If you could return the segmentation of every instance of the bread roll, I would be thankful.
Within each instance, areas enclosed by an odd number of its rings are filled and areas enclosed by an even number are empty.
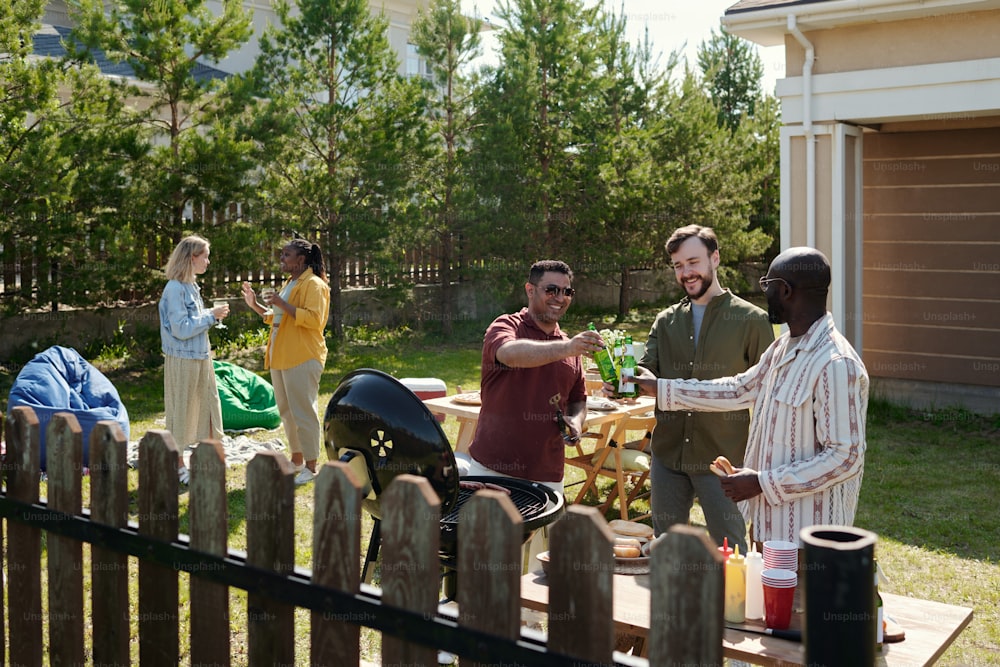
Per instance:
[[[619,519],[614,519],[609,522],[609,526],[614,534],[622,536],[644,538],[648,539],[652,538],[654,532],[652,527],[645,524]]]
[[[735,469],[726,457],[719,455],[709,466],[710,470],[715,474],[722,477],[730,475],[734,473]]]
[[[616,546],[614,548],[614,555],[618,558],[637,558],[641,556],[641,551],[639,547],[629,546]]]
[[[638,539],[634,538],[616,537],[614,545],[616,547],[632,547],[641,549],[642,544]]]

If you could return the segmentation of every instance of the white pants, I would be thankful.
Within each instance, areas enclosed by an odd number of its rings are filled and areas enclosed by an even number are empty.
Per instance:
[[[536,557],[538,553],[548,550],[548,525],[535,531],[524,546],[523,555],[522,572],[526,574],[538,568]],[[488,468],[467,454],[455,454],[460,477],[469,476],[490,476],[511,478],[512,476],[503,474]],[[562,481],[557,482],[536,482],[546,486],[564,496],[564,487]]]
[[[310,360],[292,368],[281,370],[271,369],[271,378],[276,402],[288,442],[292,454],[301,453],[305,461],[314,461],[318,459],[322,437],[321,428],[316,406],[320,379],[323,370],[322,365],[318,360]]]
[[[456,454],[456,458],[460,477],[465,476],[492,476],[499,477],[514,478],[513,476],[504,474],[493,470],[487,467],[468,455]],[[548,482],[531,480],[526,481],[533,481],[546,486],[564,496],[564,486],[562,481],[552,482]]]

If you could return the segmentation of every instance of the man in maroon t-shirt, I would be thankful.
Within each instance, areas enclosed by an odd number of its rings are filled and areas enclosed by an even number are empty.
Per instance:
[[[571,268],[558,259],[535,262],[531,268],[525,288],[529,306],[518,312],[499,316],[486,331],[482,355],[481,388],[482,408],[469,452],[473,460],[469,475],[498,474],[541,482],[562,492],[565,442],[557,420],[557,411],[563,415],[570,438],[580,437],[586,412],[586,391],[580,355],[593,352],[604,345],[600,333],[586,330],[569,339],[560,329],[557,322],[570,305],[573,296]]]

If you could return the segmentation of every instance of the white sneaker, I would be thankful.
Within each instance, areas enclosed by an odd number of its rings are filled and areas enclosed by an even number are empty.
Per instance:
[[[294,482],[296,486],[304,485],[312,481],[315,477],[315,473],[307,468],[304,468],[295,478]]]
[[[178,468],[178,472],[179,482],[184,485],[189,484],[190,476],[190,472],[187,467],[182,465]]]

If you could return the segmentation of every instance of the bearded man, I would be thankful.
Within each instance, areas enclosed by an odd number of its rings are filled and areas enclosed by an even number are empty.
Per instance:
[[[720,286],[717,274],[720,258],[718,239],[711,228],[691,225],[677,229],[665,244],[677,281],[686,296],[658,314],[650,330],[643,357],[638,365],[658,378],[711,379],[735,375],[752,367],[775,338],[766,312]],[[730,547],[740,546],[741,554],[746,552],[746,523],[735,502],[725,496],[719,478],[710,472],[709,464],[721,454],[739,467],[744,459],[750,414],[745,409],[731,412],[657,411],[657,423],[651,438],[651,513],[657,536],[676,523],[688,523],[695,496],[703,510],[709,534],[721,546],[726,539]]]

